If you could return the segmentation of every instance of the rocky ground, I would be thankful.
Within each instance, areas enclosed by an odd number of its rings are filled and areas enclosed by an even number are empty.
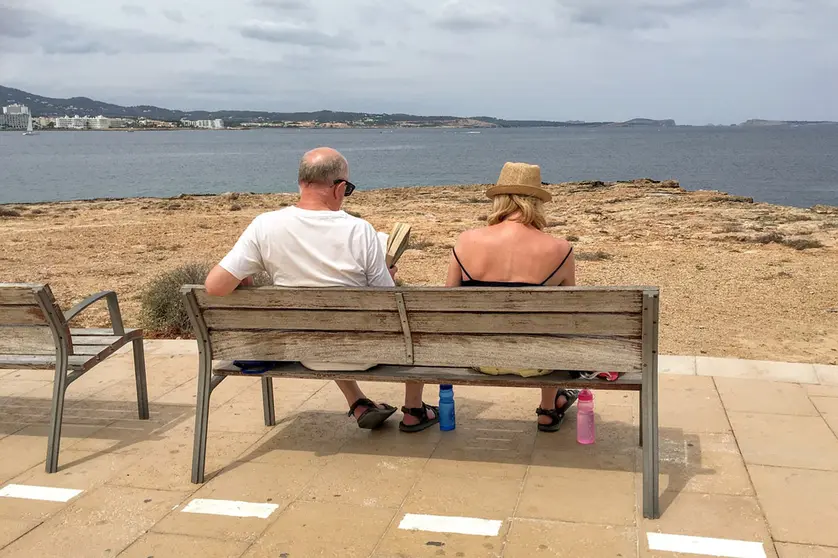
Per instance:
[[[684,192],[676,182],[637,181],[616,183],[571,183],[548,186],[555,198],[549,206],[549,233],[570,238],[577,249],[579,285],[659,285],[662,290],[662,352],[837,364],[838,360],[838,208],[822,206],[806,209],[775,206],[717,192]],[[64,308],[97,290],[112,289],[118,291],[127,323],[140,324],[140,294],[144,285],[161,272],[189,262],[215,262],[223,256],[249,221],[259,213],[294,203],[294,194],[228,194],[217,196],[183,196],[173,199],[127,199],[0,206],[0,282],[48,282]],[[413,224],[413,246],[400,261],[400,276],[409,285],[438,285],[443,283],[450,249],[461,230],[483,226],[490,205],[482,194],[485,186],[409,187],[358,193],[349,200],[346,208],[371,222],[379,230],[388,231],[398,220]],[[108,317],[103,309],[88,315],[87,325],[103,325]]]

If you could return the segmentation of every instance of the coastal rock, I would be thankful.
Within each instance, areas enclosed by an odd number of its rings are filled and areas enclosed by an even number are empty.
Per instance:
[[[664,188],[681,189],[680,184],[678,180],[663,180],[659,185],[659,187]]]
[[[240,196],[240,194],[236,192],[227,192],[219,195],[222,199],[233,201],[238,199]]]
[[[812,212],[820,214],[838,214],[838,206],[816,205],[811,208]]]

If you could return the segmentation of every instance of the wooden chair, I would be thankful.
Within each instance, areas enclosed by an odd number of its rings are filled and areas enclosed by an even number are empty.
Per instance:
[[[640,391],[644,517],[659,518],[658,483],[658,331],[659,289],[650,287],[566,288],[414,288],[392,289],[303,288],[288,289],[276,287],[242,288],[225,297],[210,297],[202,286],[186,286],[182,289],[198,342],[199,362],[192,482],[203,483],[211,391],[228,376],[242,374],[229,360],[282,361],[273,369],[261,375],[265,425],[275,425],[272,377],[281,377],[459,384],[517,387],[551,386]],[[312,371],[298,364],[302,361],[381,363],[364,372]],[[514,375],[484,375],[471,368],[481,366],[558,370],[550,375],[526,378]],[[567,371],[623,371],[622,378],[613,383],[571,379]]]
[[[148,420],[149,416],[142,329],[124,329],[116,294],[111,291],[101,292],[86,299],[64,314],[58,306],[48,285],[34,284],[12,284],[0,283],[0,369],[54,369],[55,371],[46,463],[46,471],[51,474],[57,471],[65,393],[69,385],[128,342],[133,342],[134,362],[139,418]],[[92,304],[103,299],[107,302],[112,326],[108,329],[71,329],[69,322]]]

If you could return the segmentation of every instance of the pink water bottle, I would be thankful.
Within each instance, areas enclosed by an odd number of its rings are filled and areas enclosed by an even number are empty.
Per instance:
[[[593,393],[588,389],[583,389],[579,395],[577,403],[577,443],[587,445],[595,443],[595,429],[594,400]]]

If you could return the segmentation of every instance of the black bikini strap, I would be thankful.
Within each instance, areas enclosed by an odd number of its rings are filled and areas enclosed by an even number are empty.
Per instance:
[[[467,271],[459,259],[459,258],[456,253],[456,252],[452,247],[453,256],[454,254],[455,259],[463,272],[467,276],[469,280],[473,280],[473,279]]]
[[[573,247],[571,247],[569,251],[565,257],[556,269],[539,285],[545,285],[563,266],[573,251]]]

